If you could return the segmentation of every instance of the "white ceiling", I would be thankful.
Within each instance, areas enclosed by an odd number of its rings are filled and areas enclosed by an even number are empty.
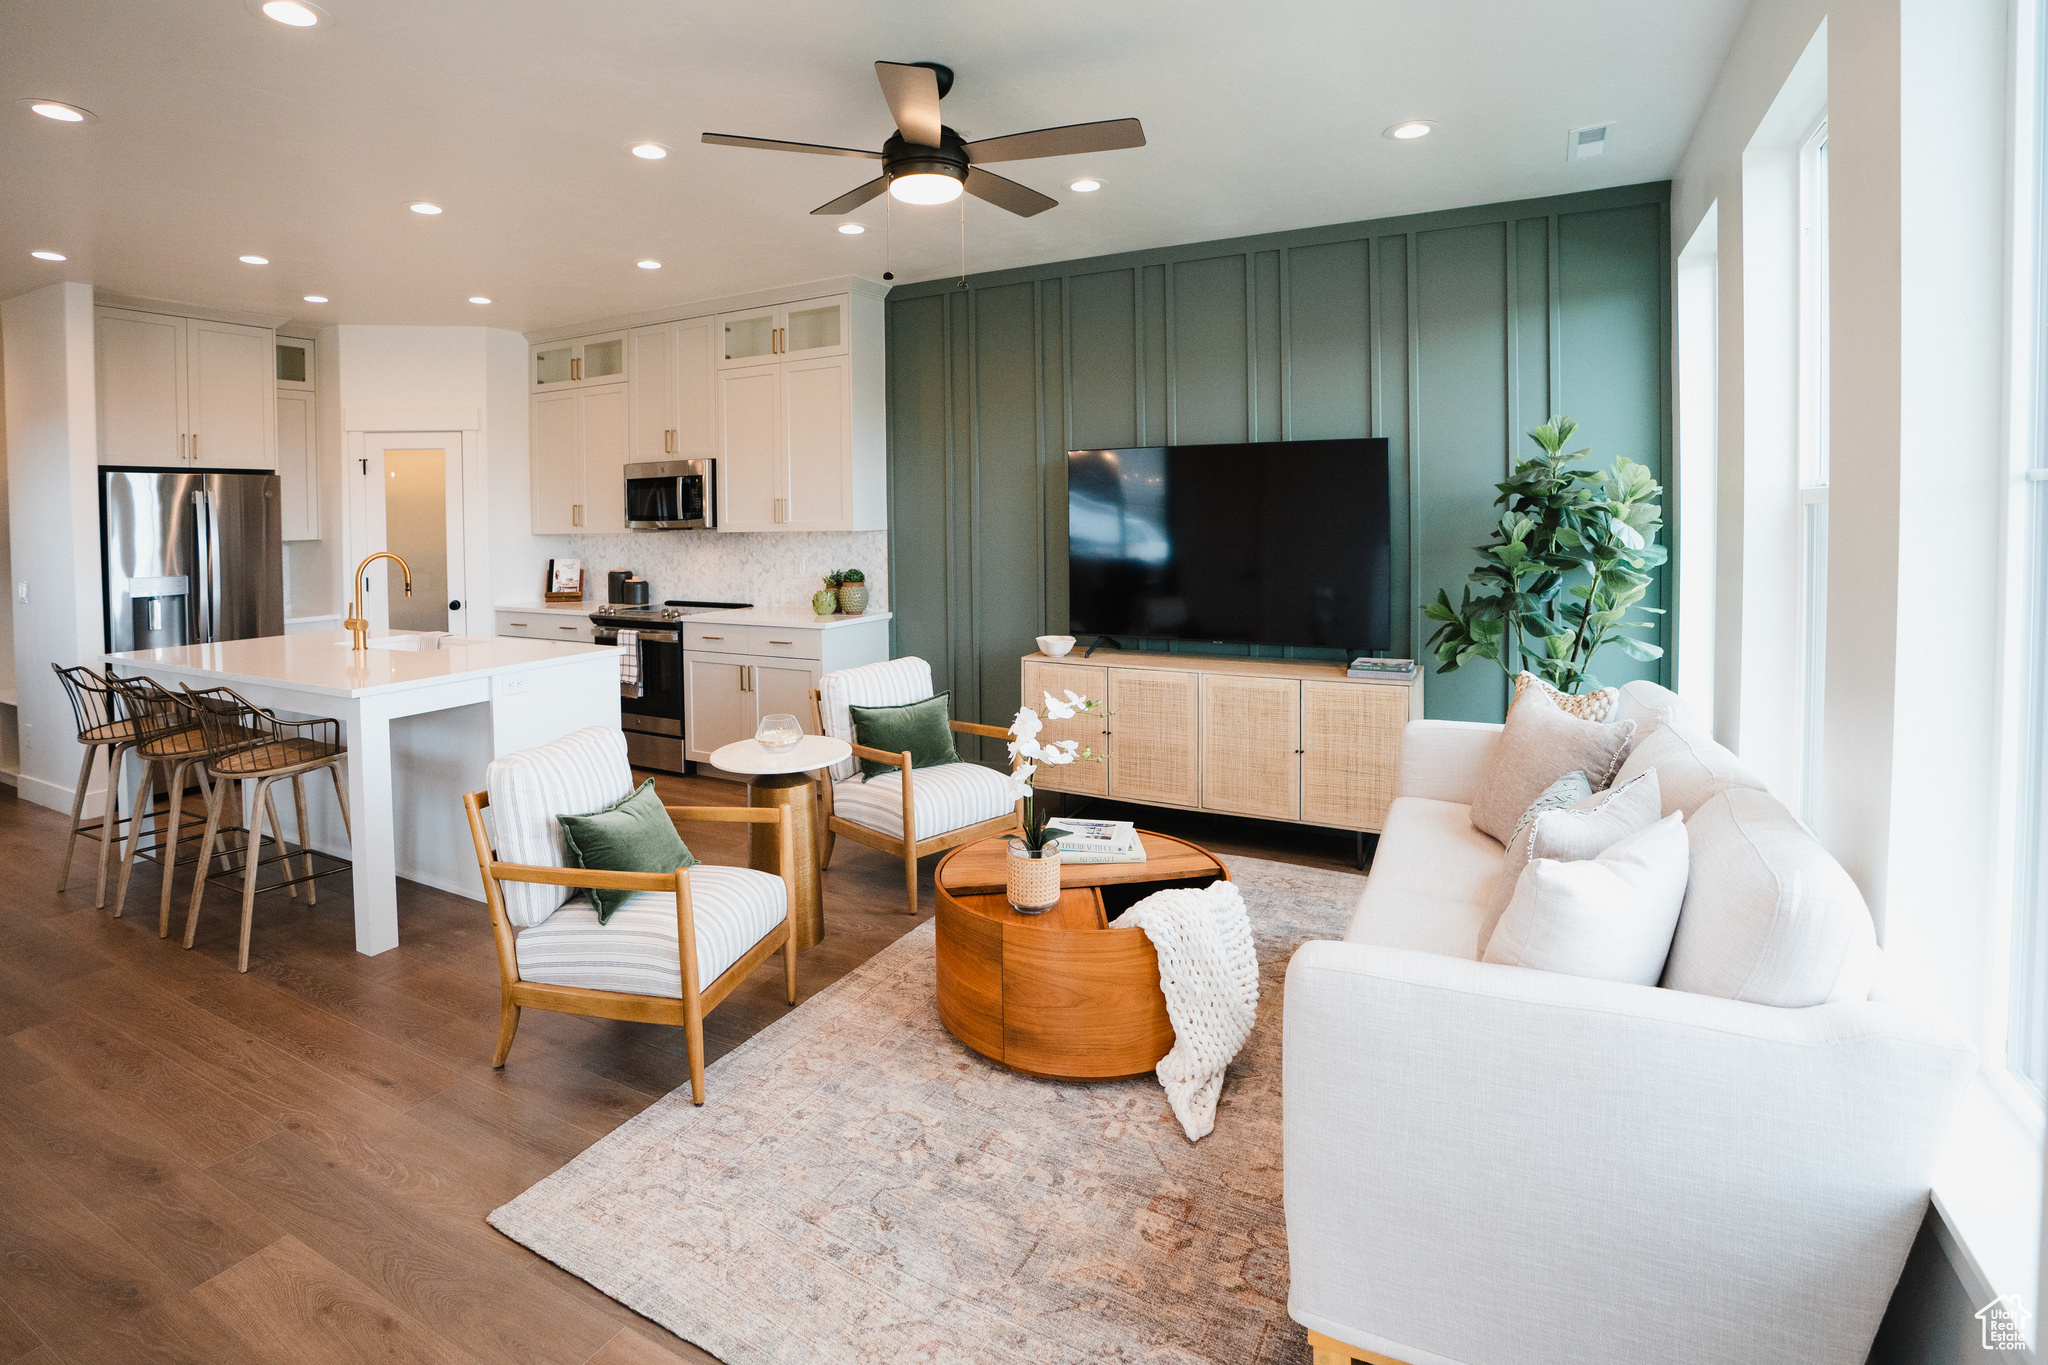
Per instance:
[[[334,22],[296,31],[257,16],[242,0],[0,0],[0,298],[68,278],[111,291],[329,322],[493,325],[528,330],[837,274],[883,274],[885,196],[851,215],[871,230],[848,238],[808,210],[871,177],[873,162],[702,146],[700,131],[878,148],[892,128],[870,65],[875,59],[945,61],[957,71],[944,118],[969,139],[1067,123],[1135,115],[1150,139],[1142,149],[995,167],[1063,202],[1029,221],[965,200],[970,271],[1657,179],[1671,173],[1747,1],[1289,0],[1041,0],[1031,3],[804,0],[714,5],[673,0],[321,0]],[[894,207],[892,268],[904,282],[958,270],[958,209]],[[1566,164],[1566,129],[1614,119],[1619,125],[1604,159]],[[32,95],[90,108],[98,122],[60,126],[13,104]],[[1440,125],[1428,139],[1396,144],[1381,129],[1417,117]],[[631,140],[668,142],[675,153],[659,163],[627,155]],[[1107,184],[1091,197],[1064,188],[1085,172]],[[417,198],[446,206],[438,219],[407,211]],[[64,265],[31,260],[37,248],[66,253]]]

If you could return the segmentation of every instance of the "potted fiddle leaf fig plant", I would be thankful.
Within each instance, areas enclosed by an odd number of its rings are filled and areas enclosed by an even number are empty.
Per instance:
[[[1482,592],[1466,587],[1457,606],[1443,589],[1424,615],[1440,623],[1429,640],[1444,674],[1475,660],[1493,661],[1511,676],[1527,670],[1568,695],[1600,687],[1593,668],[1597,656],[1610,645],[1638,661],[1660,658],[1663,648],[1630,632],[1652,631],[1662,609],[1641,605],[1668,551],[1654,542],[1661,527],[1661,488],[1646,467],[1622,455],[1609,471],[1582,466],[1590,447],[1565,452],[1578,427],[1571,418],[1560,415],[1529,433],[1542,452],[1518,463],[1508,481],[1498,484],[1500,513],[1488,542],[1476,548],[1482,562],[1468,577]]]
[[[858,615],[863,613],[869,601],[869,592],[863,571],[856,569],[848,569],[839,572],[838,598],[841,612],[850,615]]]
[[[812,600],[813,613],[818,616],[830,616],[838,613],[838,591],[841,576],[837,570],[823,576],[824,587],[815,593]]]
[[[1092,749],[1075,740],[1039,741],[1044,724],[1036,710],[1021,706],[1008,730],[1012,738],[1007,747],[1013,764],[1010,776],[1011,796],[1024,802],[1024,820],[1021,834],[1011,840],[1006,879],[1008,901],[1022,914],[1040,914],[1054,907],[1061,895],[1058,838],[1046,835],[1051,813],[1040,808],[1032,781],[1040,765],[1062,766],[1079,761],[1101,761]],[[1101,702],[1066,690],[1064,700],[1042,693],[1046,717],[1067,720],[1082,713],[1106,715]]]

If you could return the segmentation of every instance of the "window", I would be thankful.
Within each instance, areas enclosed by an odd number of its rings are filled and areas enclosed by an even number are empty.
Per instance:
[[[1799,463],[1801,716],[1800,797],[1802,818],[1813,827],[1820,804],[1825,685],[1829,450],[1829,347],[1827,122],[1824,116],[1802,144],[1799,157]]]

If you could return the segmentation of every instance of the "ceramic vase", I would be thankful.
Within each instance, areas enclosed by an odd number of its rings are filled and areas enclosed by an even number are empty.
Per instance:
[[[857,615],[863,613],[869,599],[869,591],[866,583],[849,583],[838,587],[838,599],[840,611],[849,615]]]
[[[836,614],[839,609],[839,599],[837,590],[830,588],[823,588],[814,594],[812,605],[814,614],[820,616],[828,616]]]
[[[1007,900],[1019,913],[1030,915],[1045,913],[1057,904],[1060,896],[1060,861],[1058,843],[1049,843],[1040,851],[1029,850],[1020,840],[1011,840],[1007,863]]]

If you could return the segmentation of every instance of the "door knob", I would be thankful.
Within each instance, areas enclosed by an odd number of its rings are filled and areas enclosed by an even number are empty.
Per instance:
[[[451,600],[448,604],[448,609],[452,611],[460,610],[463,604],[458,600]]]

